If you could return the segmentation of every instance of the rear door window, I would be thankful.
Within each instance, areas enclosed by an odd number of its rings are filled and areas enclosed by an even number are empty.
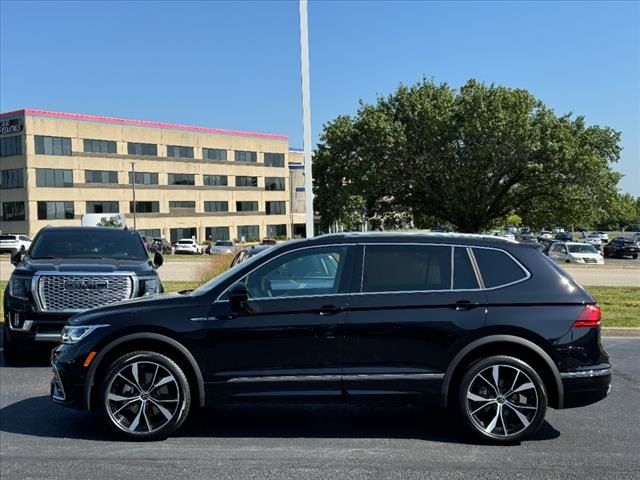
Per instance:
[[[481,248],[472,248],[486,288],[492,288],[506,285],[526,279],[528,274],[514,259],[505,252],[500,250]]]
[[[362,292],[396,292],[442,290],[449,290],[451,286],[451,246],[413,245],[366,245],[362,283]]]

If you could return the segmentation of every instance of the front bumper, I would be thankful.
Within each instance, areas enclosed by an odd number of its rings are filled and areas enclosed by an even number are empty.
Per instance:
[[[564,392],[564,397],[563,408],[574,408],[589,405],[597,402],[603,399],[609,394],[611,387],[611,366],[608,364],[601,364],[591,367],[587,367],[569,372],[564,372],[560,374],[562,381]]]
[[[50,391],[51,400],[56,403],[68,407],[78,409],[84,409],[86,406],[84,395],[84,381],[88,370],[82,363],[86,357],[85,351],[79,351],[77,345],[69,345],[61,344],[51,352],[52,377]]]
[[[5,312],[5,329],[8,341],[15,345],[18,344],[27,348],[50,348],[60,342],[62,330],[71,314],[49,314],[20,310],[15,310],[8,306]]]

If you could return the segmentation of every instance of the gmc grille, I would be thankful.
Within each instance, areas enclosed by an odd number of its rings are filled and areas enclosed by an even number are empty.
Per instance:
[[[37,284],[35,289],[37,300],[42,311],[51,312],[77,312],[132,298],[134,296],[136,283],[133,274],[129,273],[109,275],[92,275],[70,274],[42,275],[36,280]]]

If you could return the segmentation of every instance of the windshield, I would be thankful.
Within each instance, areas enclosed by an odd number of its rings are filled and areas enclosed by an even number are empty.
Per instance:
[[[231,247],[233,246],[232,242],[228,241],[216,241],[214,246]]]
[[[16,236],[12,235],[0,235],[0,240],[15,240],[17,239]]]
[[[177,243],[179,244],[184,245],[192,245],[194,242],[190,240],[181,240]]]
[[[590,254],[597,253],[597,251],[593,246],[589,245],[582,245],[578,244],[576,245],[567,245],[568,249],[570,253],[588,253]]]
[[[41,231],[31,246],[30,257],[34,259],[55,258],[102,258],[136,260],[143,261],[148,260],[148,256],[139,235],[134,231],[107,228],[83,229],[73,230],[52,228]]]

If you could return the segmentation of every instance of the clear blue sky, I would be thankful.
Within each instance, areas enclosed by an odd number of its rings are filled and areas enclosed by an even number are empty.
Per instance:
[[[302,145],[298,29],[298,6],[297,2],[57,2],[0,2],[0,112],[27,107],[288,134],[293,147]],[[640,4],[634,1],[570,2],[347,2],[310,2],[309,11],[313,133],[316,140],[322,124],[340,114],[354,112],[360,98],[370,101],[393,90],[400,82],[413,83],[426,76],[458,87],[471,77],[487,82],[526,88],[560,113],[571,112],[585,115],[589,123],[610,126],[623,132],[623,158],[617,167],[627,176],[621,183],[622,190],[640,196]]]

